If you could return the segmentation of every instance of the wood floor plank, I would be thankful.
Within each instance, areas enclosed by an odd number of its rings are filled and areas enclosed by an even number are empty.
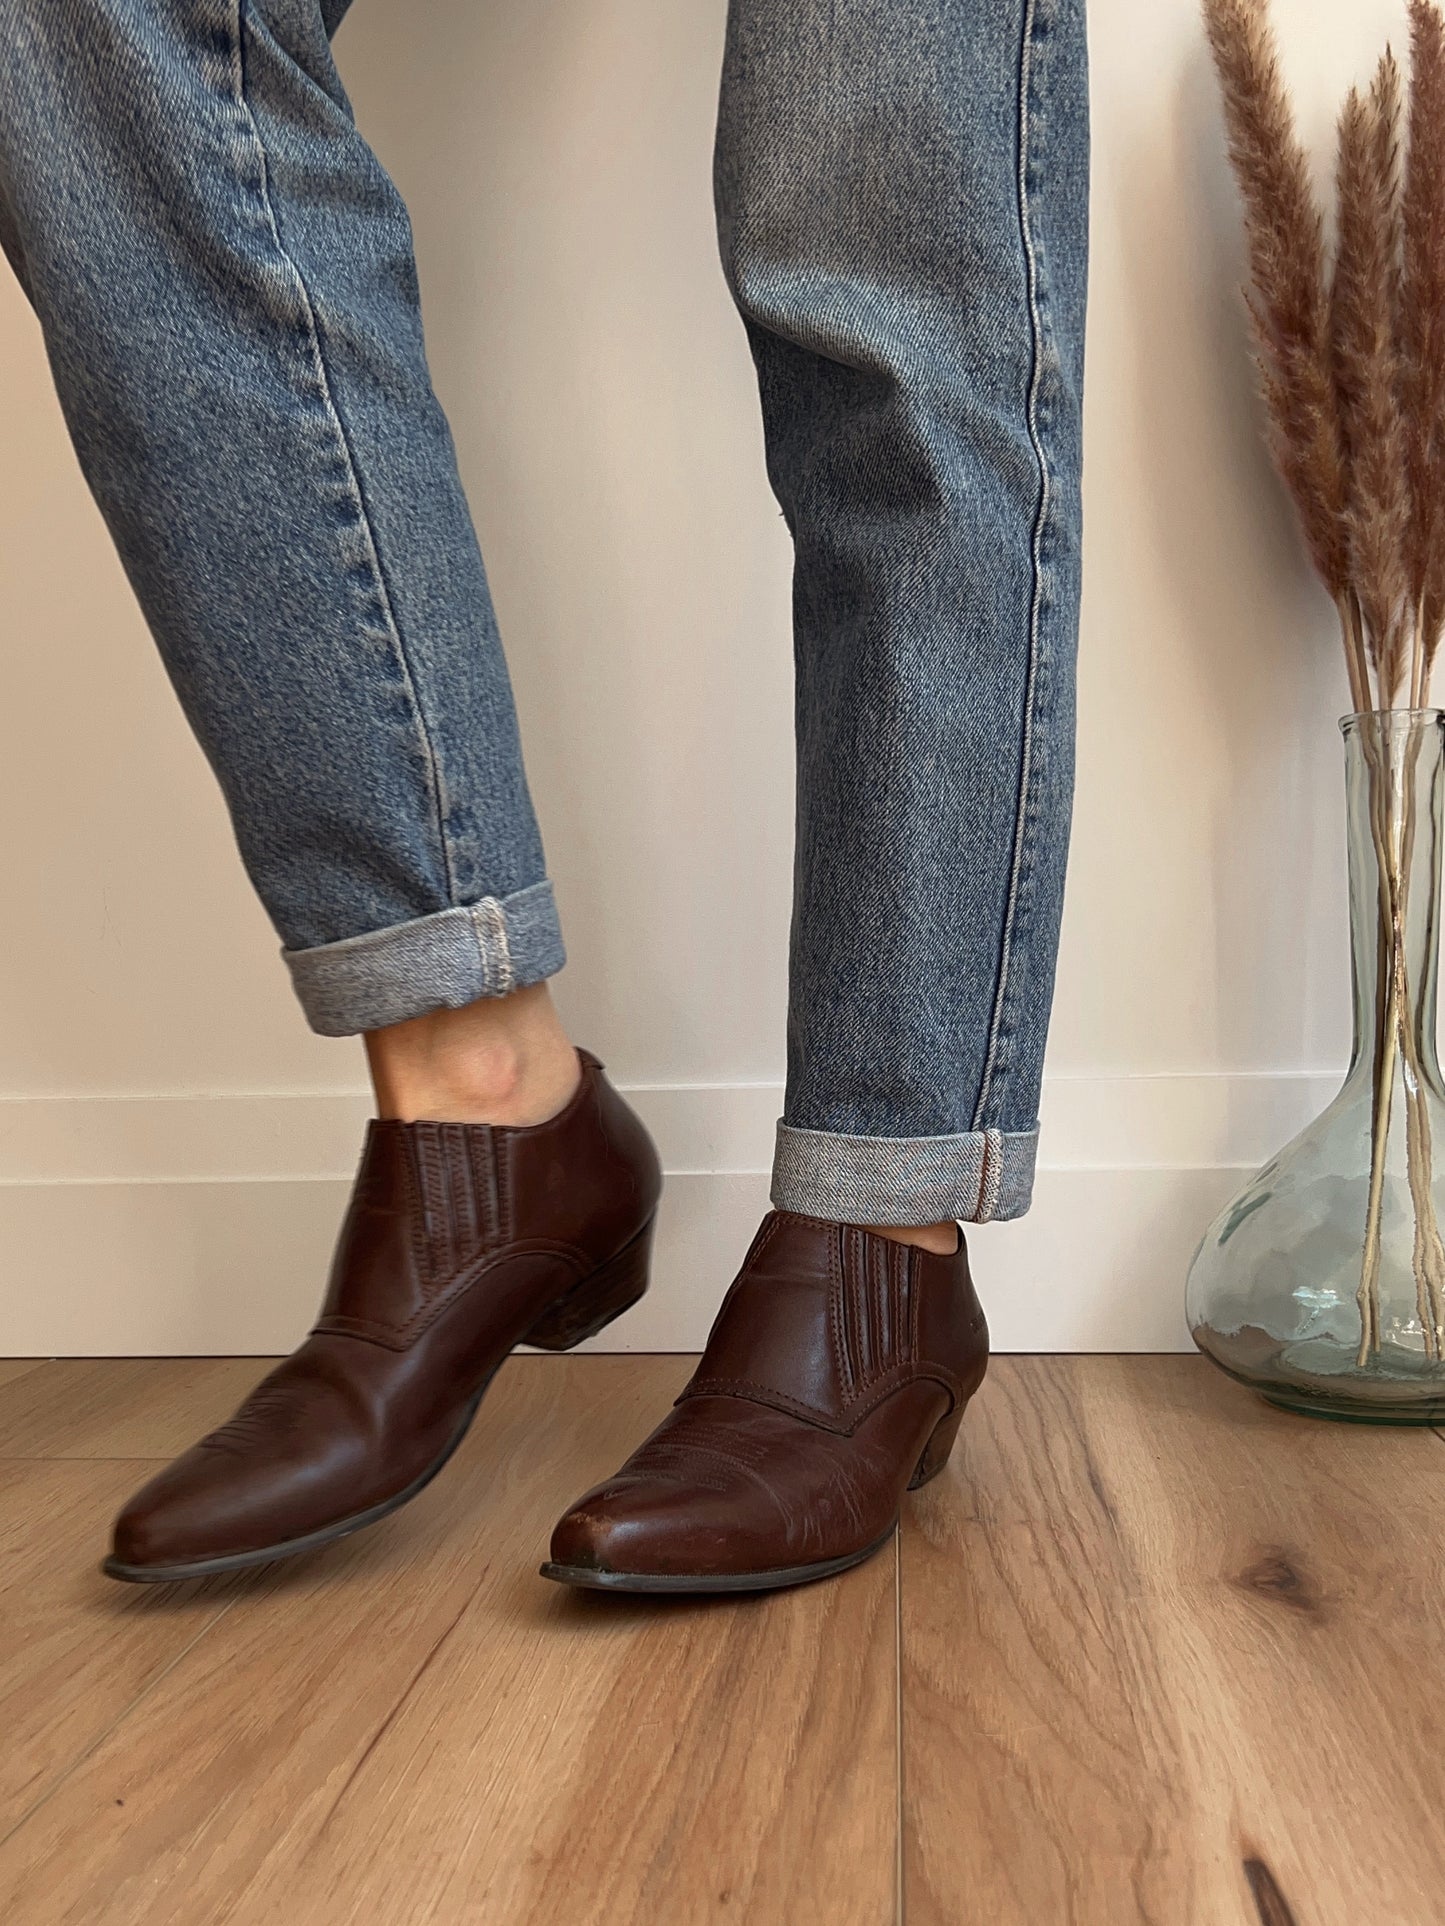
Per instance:
[[[0,1388],[29,1372],[39,1370],[45,1361],[38,1359],[8,1359],[0,1358]]]
[[[896,1867],[896,1575],[891,1551],[841,1582],[767,1599],[671,1605],[570,1594],[535,1575],[553,1515],[632,1446],[676,1393],[685,1358],[517,1358],[503,1372],[458,1460],[406,1513],[309,1561],[263,1575],[0,1849],[0,1916],[8,1926],[260,1926],[483,1921],[529,1926],[777,1921],[793,1926],[883,1926],[894,1919]]]
[[[249,1358],[106,1359],[55,1359],[7,1384],[0,1380],[0,1458],[171,1458],[225,1419],[269,1366],[269,1360]]]
[[[17,1823],[224,1609],[224,1595],[217,1585],[124,1590],[102,1578],[97,1568],[110,1515],[151,1468],[145,1463],[0,1461],[0,1839]]]
[[[914,1503],[901,1538],[905,1918],[914,1926],[973,1919],[1020,1926],[1435,1926],[1445,1866],[1439,1679],[1445,1675],[1439,1520],[1445,1508],[1445,1457],[1432,1434],[1313,1423],[1273,1411],[1195,1358],[1000,1359],[965,1428],[962,1460]]]

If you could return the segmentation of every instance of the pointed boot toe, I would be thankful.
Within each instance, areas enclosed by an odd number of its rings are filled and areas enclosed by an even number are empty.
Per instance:
[[[629,1511],[627,1490],[621,1491],[621,1504],[616,1503],[616,1494],[606,1486],[581,1498],[557,1523],[550,1543],[550,1564],[555,1567],[606,1574],[634,1569],[640,1562],[645,1569],[650,1562],[647,1554],[645,1526],[640,1529]]]
[[[604,1590],[686,1593],[764,1591],[831,1576],[869,1558],[892,1537],[904,1494],[940,1471],[986,1368],[989,1342],[963,1247],[943,1258],[854,1227],[776,1211],[763,1224],[719,1315],[697,1371],[664,1421],[615,1476],[580,1498],[558,1522],[543,1575],[564,1583]]]
[[[709,1528],[700,1514],[698,1491],[693,1484],[649,1474],[645,1467],[630,1468],[581,1497],[558,1522],[552,1534],[547,1576],[590,1572],[601,1585],[627,1578],[664,1578],[696,1569],[700,1555],[698,1540]],[[713,1539],[721,1543],[726,1534],[726,1517],[736,1510],[731,1501],[713,1522]]]
[[[205,1541],[206,1509],[204,1497],[193,1488],[190,1481],[177,1478],[178,1461],[134,1493],[113,1523],[111,1549],[102,1567],[108,1575],[139,1579],[188,1561]]]

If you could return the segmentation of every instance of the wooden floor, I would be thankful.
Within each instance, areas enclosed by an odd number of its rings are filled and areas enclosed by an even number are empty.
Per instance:
[[[1145,1926],[1435,1926],[1445,1918],[1445,1439],[1314,1423],[1270,1412],[1196,1359],[998,1359],[946,1475],[910,1502],[896,1546],[835,1583],[745,1602],[648,1603],[569,1593],[535,1575],[552,1516],[647,1430],[687,1374],[682,1358],[516,1358],[504,1369],[457,1461],[408,1511],[308,1561],[188,1587],[117,1588],[96,1573],[107,1517],[149,1469],[225,1414],[259,1368],[248,1361],[0,1363],[0,1920],[7,1926],[316,1926],[499,1922],[499,1926],[814,1926]]]

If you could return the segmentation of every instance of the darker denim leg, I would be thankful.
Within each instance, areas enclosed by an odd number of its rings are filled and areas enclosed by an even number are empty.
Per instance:
[[[428,377],[409,222],[396,190],[356,129],[329,50],[343,0],[0,0],[0,234],[38,314],[78,456],[115,539],[185,710],[223,786],[245,864],[281,935],[308,1017],[323,1031],[357,1030],[540,979],[564,960],[491,601],[446,422]]]
[[[834,1219],[901,1222],[1017,1216],[1031,1199],[1043,1057],[1054,978],[1072,795],[1088,174],[1086,50],[1082,0],[946,0],[909,10],[885,0],[732,0],[715,172],[723,256],[758,366],[771,479],[795,540],[798,802],[786,1103],[774,1172],[774,1202]]]

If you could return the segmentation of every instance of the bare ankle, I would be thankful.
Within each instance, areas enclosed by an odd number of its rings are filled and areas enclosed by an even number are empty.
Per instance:
[[[912,1244],[938,1255],[952,1255],[958,1249],[961,1237],[959,1225],[954,1219],[925,1226],[905,1226],[873,1225],[865,1227],[875,1233],[898,1242]]]
[[[458,1010],[441,1010],[367,1034],[365,1042],[380,1117],[407,1121],[423,1119],[522,1126],[545,1122],[563,1108],[577,1088],[581,1066],[543,983],[501,997],[484,999]]]

